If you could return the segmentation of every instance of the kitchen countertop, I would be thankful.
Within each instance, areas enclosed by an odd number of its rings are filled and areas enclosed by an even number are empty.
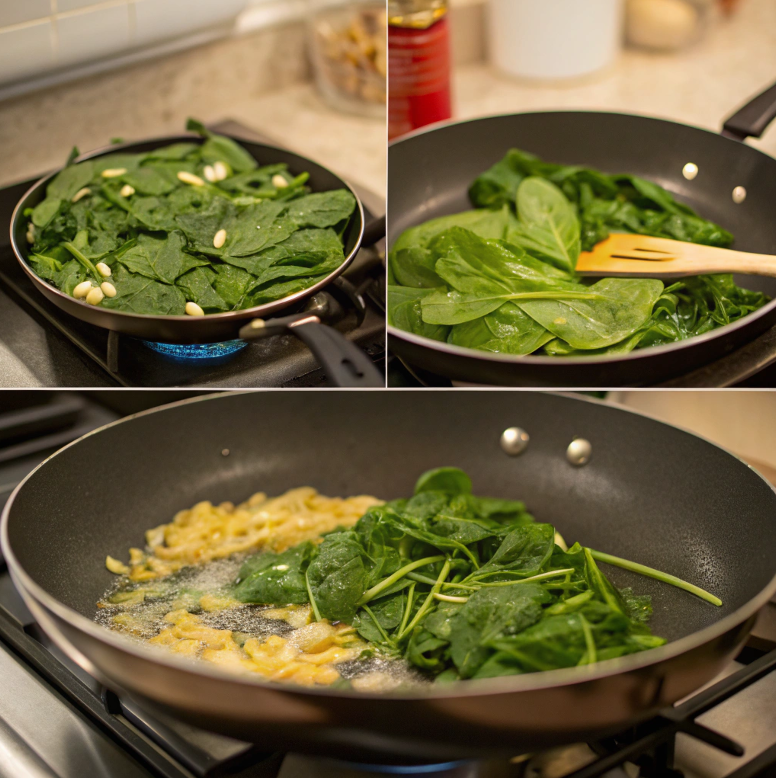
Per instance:
[[[328,107],[318,95],[313,84],[303,83],[258,97],[235,101],[229,111],[229,118],[235,119],[257,131],[275,139],[280,144],[329,167],[348,181],[363,186],[384,199],[387,179],[386,138],[385,118],[372,118],[338,112]]]
[[[0,144],[5,152],[0,168],[0,187],[17,182],[62,165],[74,144],[84,151],[106,145],[113,136],[129,140],[180,133],[190,115],[209,125],[228,118],[235,119],[299,153],[333,169],[344,178],[384,198],[386,177],[386,121],[341,113],[328,107],[317,95],[307,63],[305,25],[289,23],[220,40],[129,65],[0,102]]]
[[[456,117],[460,119],[511,112],[568,109],[599,110],[645,114],[683,122],[718,131],[723,120],[749,98],[776,81],[776,2],[772,0],[743,0],[737,13],[731,19],[715,19],[702,40],[685,50],[670,54],[661,54],[626,48],[615,64],[606,71],[577,82],[556,83],[526,82],[502,75],[486,64],[471,64],[456,68],[454,86]],[[775,121],[761,139],[747,142],[776,157],[776,125]]]

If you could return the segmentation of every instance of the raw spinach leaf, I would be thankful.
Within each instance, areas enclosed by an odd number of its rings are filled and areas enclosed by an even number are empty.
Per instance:
[[[588,290],[596,296],[591,299],[523,300],[516,302],[522,310],[546,329],[576,349],[598,349],[608,347],[631,336],[649,320],[654,305],[663,290],[663,282],[654,279],[605,278],[590,286]]]

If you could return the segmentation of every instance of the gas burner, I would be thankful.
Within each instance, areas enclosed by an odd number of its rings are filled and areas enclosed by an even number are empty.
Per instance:
[[[232,355],[248,346],[248,342],[241,340],[233,340],[224,342],[208,344],[192,344],[186,345],[147,341],[141,341],[150,349],[166,356],[184,360],[217,359]]]

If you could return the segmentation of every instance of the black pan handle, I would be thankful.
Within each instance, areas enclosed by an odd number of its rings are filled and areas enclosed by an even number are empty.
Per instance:
[[[369,247],[374,245],[386,236],[386,216],[384,215],[373,220],[365,226],[361,244],[362,246]]]
[[[293,334],[306,344],[324,370],[331,384],[336,387],[373,388],[385,388],[384,378],[364,352],[335,329],[320,323],[319,317],[309,312],[300,312],[289,316],[276,318],[265,321],[258,318],[240,329],[239,338],[251,340],[283,333]]]
[[[724,136],[742,141],[749,137],[759,138],[768,126],[776,117],[776,84],[774,84],[748,102],[728,118],[724,123],[722,132]]]
[[[313,321],[308,322],[304,322],[290,326],[289,331],[301,339],[310,349],[324,370],[331,384],[338,387],[373,388],[385,388],[385,381],[381,374],[364,352],[335,329]]]

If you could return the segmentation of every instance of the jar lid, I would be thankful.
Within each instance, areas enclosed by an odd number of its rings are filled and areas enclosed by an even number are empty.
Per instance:
[[[388,0],[388,23],[392,26],[408,27],[420,29],[428,28],[448,12],[448,0]]]

